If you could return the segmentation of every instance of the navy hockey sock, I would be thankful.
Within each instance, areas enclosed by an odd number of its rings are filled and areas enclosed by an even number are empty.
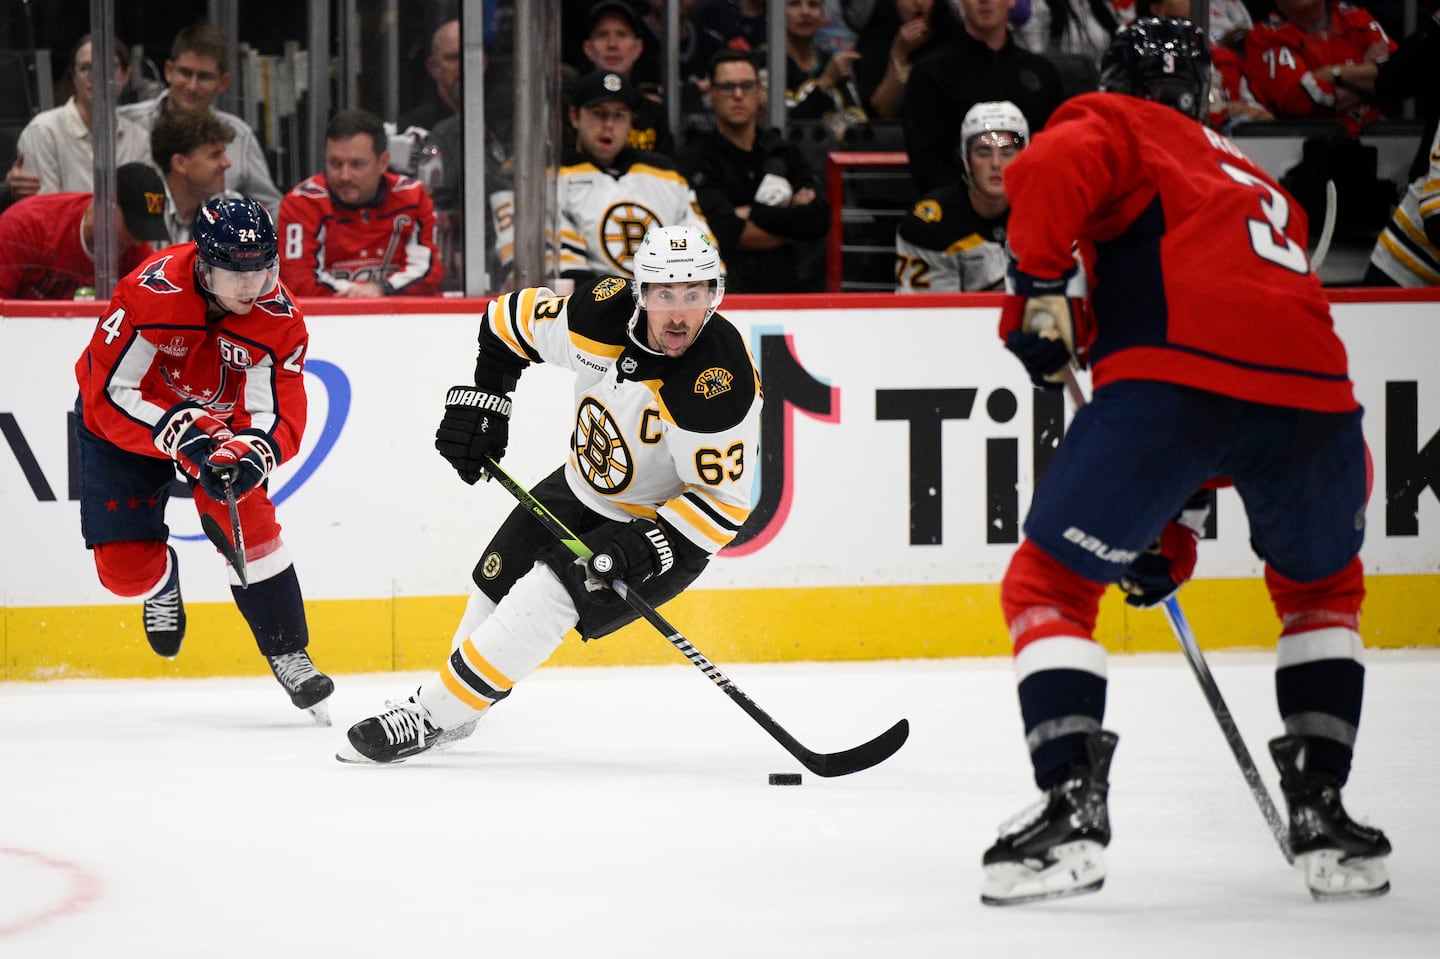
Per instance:
[[[232,585],[231,589],[236,605],[249,625],[262,655],[272,657],[305,649],[308,645],[308,629],[300,586],[292,564],[274,577],[251,583],[247,589]]]

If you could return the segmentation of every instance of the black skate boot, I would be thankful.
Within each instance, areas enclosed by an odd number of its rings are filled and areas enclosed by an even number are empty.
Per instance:
[[[1392,851],[1389,841],[1380,830],[1354,822],[1342,806],[1338,778],[1329,772],[1305,770],[1307,755],[1303,736],[1284,736],[1272,740],[1268,746],[1281,775],[1281,786],[1289,811],[1288,841],[1297,867],[1302,870],[1313,897],[1318,900],[1371,897],[1385,894],[1389,889],[1388,874],[1382,860]]]
[[[175,657],[180,650],[186,627],[186,615],[180,589],[178,567],[178,558],[173,548],[168,546],[170,574],[158,593],[143,602],[143,620],[146,638],[156,654],[169,658]]]
[[[1050,788],[1040,803],[1001,826],[1001,836],[983,856],[984,876],[980,901],[988,905],[1016,904],[1099,891],[1106,877],[1103,850],[1110,840],[1107,800],[1109,767],[1119,736],[1103,729],[1086,737],[1087,765],[1075,765],[1063,780]]]
[[[273,672],[295,706],[308,712],[320,726],[330,726],[332,722],[326,700],[334,691],[334,683],[330,678],[316,669],[305,649],[266,658]]]
[[[431,721],[428,711],[417,699],[418,693],[401,702],[388,702],[384,712],[356,723],[347,732],[348,748],[337,752],[336,759],[348,763],[394,763],[403,761],[430,749],[439,743],[444,732]]]

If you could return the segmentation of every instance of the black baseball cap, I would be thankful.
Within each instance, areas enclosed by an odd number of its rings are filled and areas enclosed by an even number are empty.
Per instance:
[[[633,84],[620,74],[607,71],[594,71],[581,77],[575,86],[572,95],[572,103],[578,107],[593,107],[606,102],[619,102],[634,110],[638,103],[638,94]]]
[[[600,0],[591,6],[588,17],[587,35],[593,31],[598,20],[605,14],[615,14],[625,18],[634,32],[639,36],[641,23],[640,18],[634,6],[625,0]]]
[[[166,188],[159,171],[146,163],[126,163],[116,168],[116,195],[126,228],[136,239],[153,243],[168,243],[170,237],[164,217],[166,206]]]

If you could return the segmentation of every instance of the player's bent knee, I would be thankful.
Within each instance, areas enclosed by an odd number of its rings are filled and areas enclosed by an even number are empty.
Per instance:
[[[1099,601],[1106,585],[1090,581],[1072,571],[1026,539],[1014,555],[1001,583],[1001,606],[1013,638],[1020,632],[1026,632],[1040,624],[1027,622],[1035,617],[1035,610],[1050,610],[1058,620],[1067,620],[1069,625],[1054,627],[1058,634],[1073,635],[1078,626],[1086,636],[1093,631],[1098,612]]]
[[[159,585],[166,573],[168,554],[165,542],[157,540],[133,540],[98,544],[92,549],[100,583],[113,594],[126,597],[146,594]]]

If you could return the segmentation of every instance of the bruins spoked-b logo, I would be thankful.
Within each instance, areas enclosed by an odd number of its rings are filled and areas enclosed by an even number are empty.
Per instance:
[[[622,202],[610,206],[602,216],[599,230],[606,257],[616,268],[628,276],[633,276],[633,258],[651,225],[662,226],[655,214],[643,205],[635,202]]]
[[[588,484],[598,492],[608,495],[623,491],[630,484],[634,471],[634,459],[612,415],[602,404],[590,397],[586,397],[578,409],[573,441],[578,467]]]
[[[483,559],[479,568],[480,574],[487,580],[493,580],[498,577],[502,569],[503,565],[502,559],[499,553],[495,551],[490,551]]]

